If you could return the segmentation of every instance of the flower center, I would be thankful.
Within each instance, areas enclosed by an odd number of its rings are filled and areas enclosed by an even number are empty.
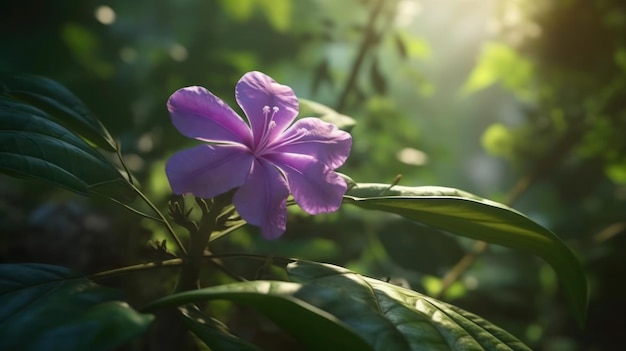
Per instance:
[[[266,124],[267,124],[267,128],[266,132],[276,127],[276,124],[274,120],[273,120],[276,114],[279,110],[280,109],[276,106],[271,107],[267,105],[266,104],[263,108],[263,112]]]
[[[276,106],[271,106],[265,105],[262,109],[263,114],[264,118],[264,128],[260,137],[258,140],[255,150],[256,155],[262,154],[263,152],[271,141],[270,138],[270,134],[272,129],[276,128],[276,122],[273,120],[280,108]]]

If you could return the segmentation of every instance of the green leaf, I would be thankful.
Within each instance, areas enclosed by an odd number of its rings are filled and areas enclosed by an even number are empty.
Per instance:
[[[5,97],[0,97],[0,171],[15,176],[28,177],[46,181],[84,195],[96,193],[122,200],[133,200],[135,193],[132,188],[115,167],[98,152],[92,148],[84,141],[60,125],[49,119],[46,113],[36,108]]]
[[[219,321],[203,313],[196,307],[192,305],[187,305],[179,308],[183,315],[185,324],[189,330],[193,333],[208,346],[211,350],[230,351],[262,351],[259,347],[229,333],[227,326]]]
[[[79,98],[59,83],[44,77],[23,75],[23,76],[2,77],[0,84],[0,94],[9,95],[29,103],[47,112],[46,118],[50,118],[79,135],[89,142],[111,152],[117,151],[117,145],[108,131],[103,125],[88,109]]]
[[[300,98],[298,99],[300,106],[300,117],[317,117],[326,122],[330,123],[343,130],[349,131],[356,125],[356,121],[351,117],[341,114],[328,106],[309,100]]]
[[[364,351],[371,350],[365,342],[342,322],[333,316],[305,302],[293,297],[296,292],[302,288],[301,284],[288,282],[272,281],[251,281],[218,286],[179,293],[157,300],[145,307],[148,311],[163,307],[185,305],[196,301],[215,300],[228,300],[255,308],[302,342],[311,350],[355,350]]]
[[[487,42],[483,44],[479,60],[462,88],[463,94],[471,94],[484,89],[498,82],[500,82],[522,99],[527,100],[531,99],[535,93],[536,88],[533,84],[533,78],[536,76],[534,72],[534,67],[531,61],[523,57],[513,48],[501,43],[493,42]]]
[[[560,279],[566,298],[577,321],[582,326],[586,318],[588,299],[587,284],[583,269],[573,252],[553,233],[522,214],[506,206],[456,189],[441,187],[415,187],[393,186],[382,184],[357,184],[344,197],[343,201],[366,209],[379,210],[396,214],[454,234],[527,251],[540,257],[552,265]]]
[[[116,290],[99,286],[83,278],[77,278],[66,268],[49,265],[29,263],[25,264],[0,264],[0,329],[3,335],[0,341],[0,350],[109,350],[124,344],[144,332],[153,319],[152,315],[140,314],[120,300],[120,293]]]
[[[303,284],[303,288],[299,289],[294,296],[308,302],[340,319],[368,342],[373,350],[522,350],[531,350],[519,340],[498,327],[475,315],[422,294],[375,279],[365,277],[341,267],[313,262],[297,261],[287,266],[290,278]]]

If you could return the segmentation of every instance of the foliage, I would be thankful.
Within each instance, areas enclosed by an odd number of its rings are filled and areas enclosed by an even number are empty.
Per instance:
[[[222,236],[235,225],[228,220],[238,218],[229,202],[230,195],[221,195],[213,199],[195,199],[202,214],[198,222],[191,220],[183,202],[170,201],[170,215],[174,222],[185,228],[191,237],[186,247],[168,224],[167,226],[184,260],[175,293],[147,305],[146,312],[168,306],[188,305],[199,300],[224,299],[256,308],[311,349],[335,348],[360,350],[385,348],[398,350],[430,348],[463,349],[469,347],[497,347],[502,344],[517,349],[527,349],[516,338],[478,317],[417,293],[363,277],[342,268],[304,262],[288,265],[287,270],[291,282],[255,280],[196,289],[204,252],[212,234]],[[15,331],[3,339],[9,347],[24,346],[28,349],[35,349],[47,343],[59,344],[58,339],[77,332],[82,338],[71,338],[75,344],[62,343],[64,349],[109,348],[134,337],[151,322],[153,316],[139,314],[124,304],[107,302],[110,297],[85,279],[73,279],[65,268],[30,264],[2,265],[4,319]],[[512,209],[454,189],[442,188],[409,188],[391,185],[356,183],[344,199],[361,207],[396,213],[451,232],[530,251],[541,256],[553,265],[564,281],[565,290],[577,320],[583,324],[586,307],[586,281],[572,253],[556,236]],[[4,150],[5,171],[10,174],[19,173],[64,186],[79,193],[88,194],[91,172],[95,170],[94,176],[106,175],[105,168],[116,169],[75,134],[53,122],[41,111],[7,97],[4,101],[3,134],[9,138]],[[215,326],[202,327],[190,315],[203,313],[198,307],[190,306],[180,309],[191,331],[208,344],[224,349],[256,347],[232,335],[210,316],[202,317]],[[87,111],[69,91],[59,88],[50,90],[39,99],[55,102],[54,97],[61,101],[74,101],[72,112]],[[115,179],[139,193],[144,201],[150,202],[129,180],[118,175]],[[117,189],[99,190],[98,194],[114,197]],[[32,166],[32,158],[45,163],[45,167]],[[166,246],[157,244],[158,253],[167,254]],[[60,320],[41,316],[58,315]],[[49,172],[57,167],[66,172]],[[87,295],[91,289],[96,289],[93,296]],[[99,304],[92,307],[82,301]],[[29,133],[25,141],[18,138]],[[108,273],[97,273],[100,279]],[[161,213],[161,222],[168,223]],[[122,199],[115,200],[129,206]]]
[[[348,308],[385,319],[357,301],[351,306],[324,304],[340,294],[328,282],[353,283],[332,274],[326,280],[300,279],[292,272],[308,265],[335,271],[390,292],[402,291],[416,301],[425,301],[515,336],[531,349],[558,350],[621,349],[620,321],[624,313],[624,257],[626,224],[624,114],[626,8],[619,0],[577,0],[460,2],[452,6],[446,2],[360,0],[332,1],[261,0],[139,3],[114,0],[106,4],[63,2],[8,2],[0,14],[0,134],[2,138],[0,170],[7,175],[0,184],[0,260],[10,272],[25,272],[41,263],[67,281],[52,298],[59,307],[52,316],[42,303],[24,311],[46,315],[32,339],[26,327],[0,333],[3,343],[35,344],[57,319],[85,331],[76,349],[301,349],[314,335],[286,322],[277,327],[262,308],[230,299],[201,299],[176,307],[144,311],[143,306],[161,299],[202,291],[214,291],[264,283],[307,288],[289,296],[310,319],[323,318],[334,332],[369,343],[358,325],[347,323],[334,308]],[[198,274],[203,289],[197,290],[192,278],[180,278],[192,250],[194,224],[201,224],[208,199],[172,198],[164,171],[165,159],[175,151],[194,145],[173,132],[164,104],[169,95],[183,86],[203,84],[233,107],[232,85],[244,72],[258,69],[293,87],[300,97],[300,117],[317,116],[350,131],[354,140],[352,154],[340,171],[356,179],[339,212],[313,218],[290,206],[286,234],[279,241],[265,241],[228,207],[222,208],[223,227],[213,231]],[[162,209],[175,213],[188,215],[175,221]],[[267,294],[254,294],[252,298],[263,302]],[[35,278],[37,270],[19,276]]]

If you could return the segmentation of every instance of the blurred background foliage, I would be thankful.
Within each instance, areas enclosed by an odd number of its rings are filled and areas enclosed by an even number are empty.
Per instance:
[[[561,297],[555,275],[546,264],[524,253],[493,246],[487,247],[387,215],[345,208],[338,213],[312,218],[293,208],[286,235],[278,241],[263,241],[253,227],[244,229],[213,243],[215,252],[246,252],[327,261],[441,297],[508,329],[536,350],[616,350],[622,345],[622,320],[626,312],[625,260],[626,202],[626,3],[620,0],[474,0],[452,1],[420,0],[283,0],[73,1],[27,0],[4,3],[0,12],[0,71],[43,75],[63,83],[86,103],[120,141],[128,164],[148,194],[164,206],[171,193],[163,169],[169,154],[196,143],[181,136],[172,126],[164,103],[173,91],[187,85],[203,85],[235,107],[234,85],[244,72],[257,69],[294,88],[299,97],[317,101],[357,120],[352,155],[341,171],[359,182],[391,182],[401,173],[401,185],[439,185],[455,187],[511,205],[556,232],[580,257],[590,277],[591,302],[586,330],[578,330]],[[46,185],[3,177],[0,186],[0,260],[59,263],[87,273],[152,259],[148,242],[165,238],[161,228],[101,199],[88,200]],[[212,312],[228,321],[241,335],[273,349],[290,344],[271,327],[258,328],[245,310],[215,303]],[[125,286],[131,302],[163,295],[174,281],[170,271],[108,282]],[[272,275],[258,262],[242,263],[232,261],[233,268],[256,276]],[[207,269],[206,283],[224,282],[226,277]]]

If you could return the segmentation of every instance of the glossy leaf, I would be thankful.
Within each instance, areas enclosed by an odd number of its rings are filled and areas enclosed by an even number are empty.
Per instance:
[[[303,288],[296,291],[294,296],[308,302],[340,319],[365,339],[374,351],[399,350],[531,350],[518,339],[480,317],[422,294],[378,280],[362,276],[344,268],[331,265],[305,261],[297,261],[287,266],[290,278],[303,284]]]
[[[553,233],[522,214],[504,205],[452,188],[424,186],[419,187],[392,186],[384,184],[357,184],[344,196],[344,202],[368,209],[377,210],[393,213],[454,234],[527,251],[540,257],[552,265],[559,277],[566,297],[576,319],[581,326],[585,322],[588,298],[587,283],[580,263],[572,251]]]
[[[152,315],[140,314],[124,302],[120,301],[120,293],[116,290],[99,286],[83,278],[77,278],[66,268],[48,265],[47,264],[0,264],[0,328],[3,336],[0,340],[0,350],[109,350],[124,344],[144,332],[153,319]]]
[[[50,118],[89,141],[91,143],[109,151],[117,151],[117,145],[108,131],[102,124],[88,109],[79,98],[62,85],[50,79],[38,76],[23,76],[1,77],[0,94],[9,95],[29,103],[47,112],[46,118]]]
[[[34,107],[0,96],[0,171],[14,176],[29,177],[49,182],[84,195],[96,193],[122,200],[131,200],[134,196],[134,191],[114,166],[97,151],[92,148],[84,141],[60,125],[48,118],[46,113]]]
[[[196,307],[192,305],[187,305],[179,308],[183,315],[185,324],[189,330],[193,333],[208,346],[211,350],[230,351],[262,351],[259,347],[243,339],[237,337],[231,334],[223,323],[203,313]]]
[[[342,322],[330,314],[298,299],[293,297],[303,286],[297,283],[276,281],[251,281],[218,286],[179,293],[157,300],[144,308],[149,311],[157,308],[171,306],[179,306],[198,301],[215,300],[227,300],[253,307],[305,344],[311,350],[353,350],[366,351],[370,349],[365,342]],[[320,295],[324,294],[320,290]]]
[[[299,98],[300,108],[300,117],[318,117],[324,121],[335,125],[337,128],[348,131],[352,129],[356,125],[356,121],[350,117],[342,114],[327,106],[310,100]]]

